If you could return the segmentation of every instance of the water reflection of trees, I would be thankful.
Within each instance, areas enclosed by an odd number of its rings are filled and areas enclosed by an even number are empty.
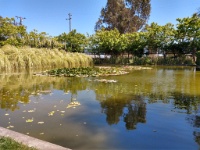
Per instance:
[[[176,109],[182,109],[186,110],[187,114],[191,114],[193,111],[197,111],[198,109],[198,108],[200,101],[200,97],[195,96],[191,95],[189,95],[181,93],[173,93],[172,96],[173,94],[174,105]]]
[[[126,125],[126,128],[129,130],[135,129],[136,128],[135,125],[140,122],[142,123],[146,122],[146,103],[144,103],[144,101],[140,99],[132,100],[133,99],[128,99],[125,97],[122,99],[114,99],[110,98],[106,100],[99,102],[101,103],[102,111],[102,112],[106,114],[106,120],[109,125],[110,123],[110,125],[119,123],[120,119],[121,116]]]
[[[28,74],[14,75],[0,75],[0,108],[14,110],[19,108],[19,103],[29,103],[29,96],[32,95],[47,94],[54,89],[61,90],[66,93],[71,92],[72,98],[77,96],[78,91],[89,89],[94,90],[96,95],[96,98],[99,102],[102,108],[102,112],[106,114],[106,119],[109,125],[120,123],[120,121],[124,121],[127,129],[134,129],[138,122],[145,122],[146,118],[146,105],[143,99],[147,99],[149,103],[156,103],[158,100],[164,103],[173,103],[175,109],[180,110],[178,109],[186,110],[186,113],[190,114],[193,111],[198,109],[200,98],[191,94],[184,94],[184,91],[190,91],[188,86],[185,85],[182,78],[172,78],[174,75],[174,73],[170,71],[167,75],[168,80],[163,83],[163,77],[164,71],[160,72],[156,77],[156,81],[151,81],[155,75],[155,73],[151,73],[149,78],[145,76],[139,76],[139,80],[132,82],[133,78],[129,79],[131,83],[127,82],[107,83],[96,82],[94,78],[75,78],[53,77],[41,77],[33,76]],[[181,83],[178,88],[184,89],[183,93],[177,92],[174,93],[174,90],[169,88],[178,81]],[[185,76],[184,79],[188,79],[187,83],[191,83],[187,76]],[[169,82],[171,83],[167,86],[164,85]],[[196,87],[195,91],[195,92],[198,90]],[[192,79],[192,85],[194,82]]]
[[[127,107],[128,111],[127,113],[124,113],[124,122],[126,123],[126,127],[129,131],[130,130],[137,128],[134,126],[138,124],[136,123],[145,123],[146,121],[146,103],[145,103],[142,101],[134,101],[134,103],[130,104],[129,103]]]
[[[33,95],[48,94],[50,93],[52,89],[57,89],[62,90],[65,92],[70,92],[73,94],[71,95],[76,95],[78,90],[85,90],[87,87],[87,80],[83,78],[82,79],[78,78],[66,78],[46,77],[41,77],[33,76],[29,74],[20,74],[16,75],[1,75],[0,78],[0,108],[8,110],[8,109],[13,111],[20,108],[19,107],[20,103],[26,104],[30,102],[29,96]]]
[[[198,113],[194,114],[193,114],[189,116],[188,117],[187,119],[189,122],[194,128],[193,134],[196,142],[200,145],[200,114]]]
[[[92,85],[92,89],[96,89],[96,99],[99,100],[102,108],[102,112],[106,114],[106,120],[109,125],[117,124],[121,121],[124,121],[128,130],[131,130],[136,128],[137,123],[141,122],[142,123],[146,122],[146,104],[144,101],[144,97],[141,95],[137,95],[133,94],[129,86],[124,85],[121,83],[107,83],[109,84],[103,83],[97,83],[99,84],[94,84]],[[119,119],[123,118],[122,119],[122,120]]]
[[[17,109],[19,109],[18,104],[20,102],[24,103],[28,103],[29,101],[29,95],[25,92],[23,90],[19,91],[21,90],[17,90],[13,91],[5,88],[2,88],[0,91],[0,107],[4,109],[9,109],[13,111]]]
[[[200,145],[200,112],[199,105],[200,101],[200,97],[181,93],[174,93],[174,103],[175,109],[187,110],[186,111],[187,115],[186,119],[194,128],[193,134],[196,142]]]

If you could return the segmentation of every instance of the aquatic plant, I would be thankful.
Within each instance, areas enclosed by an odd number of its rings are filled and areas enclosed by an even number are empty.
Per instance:
[[[51,69],[61,67],[66,67],[70,68],[75,67],[88,67],[93,65],[93,61],[91,57],[82,53],[66,53],[65,51],[56,49],[47,49],[43,48],[43,49],[34,48],[26,47],[18,48],[13,46],[7,45],[6,45],[1,48],[0,49],[0,70],[3,71],[16,71],[26,69],[30,70],[39,69],[49,68]]]
[[[45,71],[41,73],[37,73],[34,75],[42,75],[57,76],[74,77],[85,77],[94,76],[92,77],[101,76],[118,75],[127,74],[128,72],[123,69],[125,68],[111,67],[92,67],[94,68],[88,67],[82,67],[78,68],[64,68],[54,69],[49,71]]]

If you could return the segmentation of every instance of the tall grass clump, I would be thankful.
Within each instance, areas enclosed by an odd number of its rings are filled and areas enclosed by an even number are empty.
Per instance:
[[[89,67],[93,65],[93,61],[91,57],[87,55],[80,53],[68,53],[62,50],[54,49],[44,49],[46,48],[40,49],[36,48],[24,47],[18,48],[13,46],[7,45],[6,45],[0,48],[0,70],[5,71],[17,71],[24,70],[24,69],[28,70],[33,69],[31,70],[38,69],[49,69],[63,67],[69,68],[76,67],[74,68],[83,67]]]

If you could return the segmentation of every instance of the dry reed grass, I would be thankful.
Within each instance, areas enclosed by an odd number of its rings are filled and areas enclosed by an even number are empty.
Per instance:
[[[5,71],[17,71],[25,69],[27,70],[42,69],[48,69],[64,67],[68,68],[75,67],[75,68],[82,67],[89,67],[93,65],[93,61],[91,57],[84,54],[78,53],[66,53],[65,51],[56,49],[41,49],[26,47],[21,48],[17,48],[13,46],[7,45],[6,45],[1,48],[0,49],[0,70]]]

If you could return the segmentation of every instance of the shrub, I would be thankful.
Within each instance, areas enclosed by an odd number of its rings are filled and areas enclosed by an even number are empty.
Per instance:
[[[196,56],[197,56],[196,64],[199,66],[200,66],[200,51],[198,51]]]

